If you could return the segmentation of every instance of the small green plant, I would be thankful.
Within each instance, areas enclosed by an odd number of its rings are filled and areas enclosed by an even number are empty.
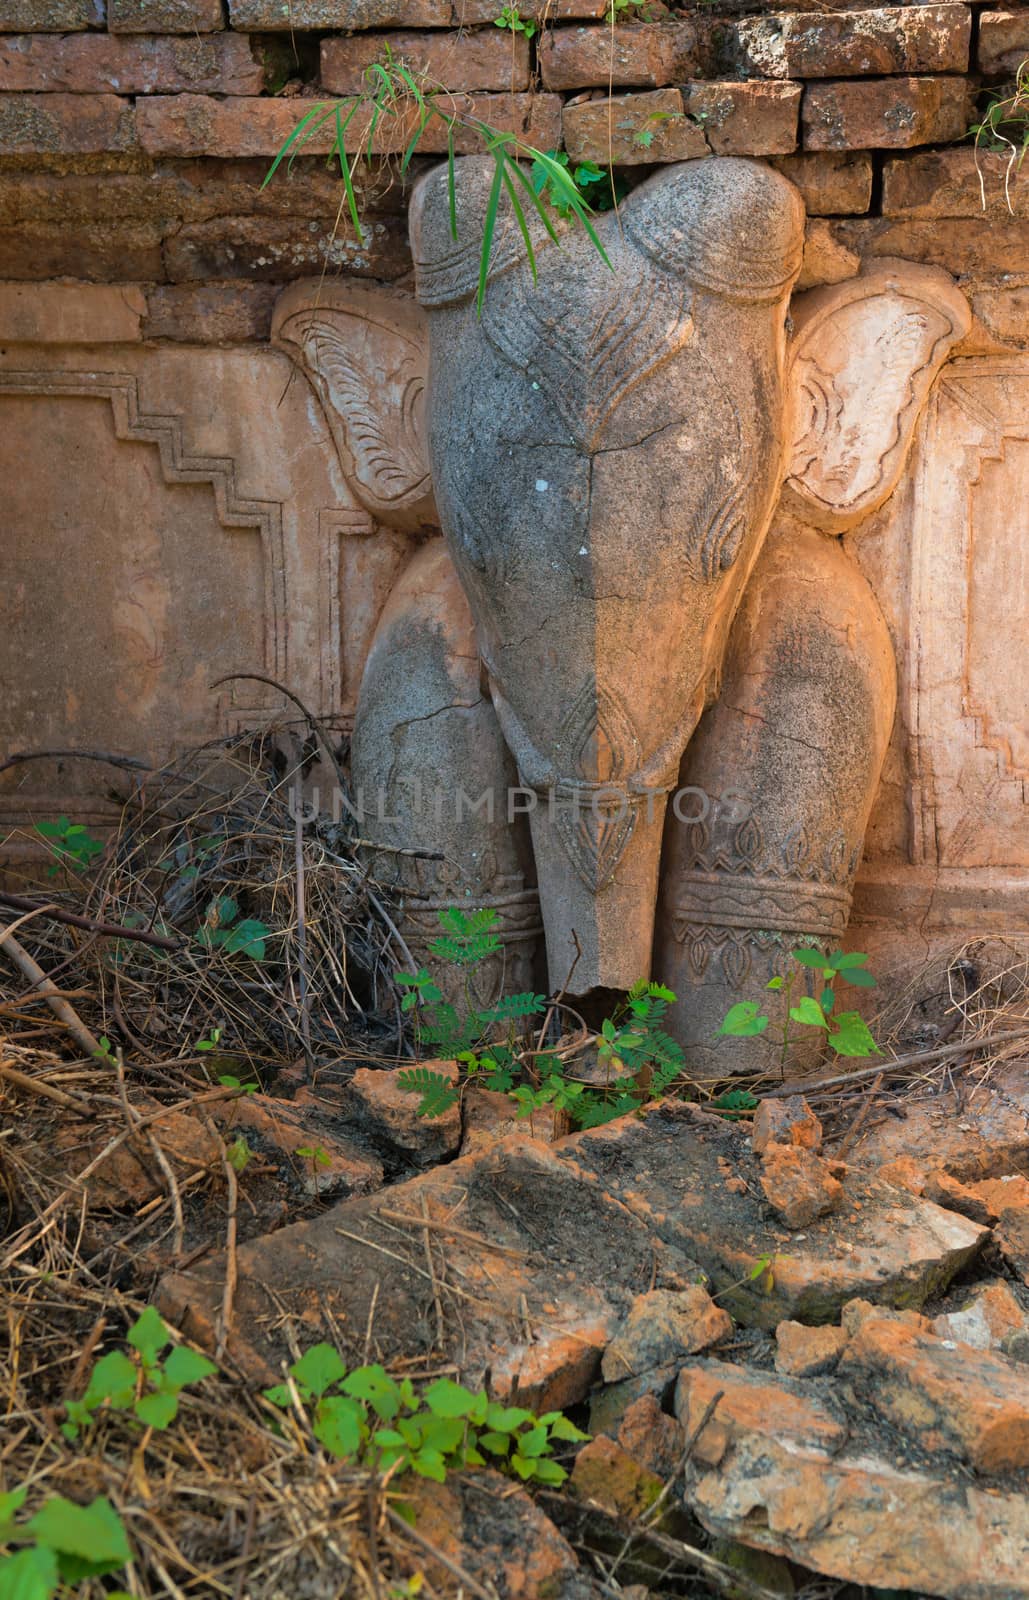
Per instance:
[[[628,20],[630,14],[635,13],[642,15],[647,21],[646,10],[650,0],[610,0],[604,21],[612,28],[620,22]]]
[[[54,864],[48,870],[48,876],[55,877],[63,866],[80,873],[86,871],[104,848],[103,842],[90,835],[84,825],[71,823],[67,816],[62,815],[56,822],[42,822],[35,825],[35,832],[47,842],[47,846],[55,859]]]
[[[759,1101],[749,1090],[738,1089],[725,1092],[713,1099],[704,1108],[720,1114],[727,1120],[739,1120],[755,1110]]]
[[[387,45],[383,59],[363,70],[361,92],[342,101],[314,103],[279,149],[263,182],[267,185],[285,160],[287,167],[318,138],[329,140],[330,160],[338,162],[348,214],[359,244],[366,243],[353,179],[360,161],[374,159],[377,133],[392,124],[400,139],[408,138],[398,168],[405,175],[429,124],[440,123],[445,133],[449,222],[452,239],[459,239],[455,159],[457,134],[471,135],[494,164],[482,227],[476,307],[481,315],[502,199],[506,195],[534,282],[537,275],[536,251],[528,222],[534,216],[552,242],[560,242],[549,210],[531,180],[525,164],[542,163],[561,203],[567,206],[567,221],[583,229],[605,265],[612,264],[590,220],[590,209],[562,165],[512,133],[498,132],[485,121],[462,108],[462,101],[393,57]]]
[[[515,35],[521,33],[527,40],[532,38],[538,30],[534,20],[521,19],[518,4],[509,4],[504,6],[500,13],[494,20],[494,25],[499,28],[508,30]]]
[[[264,922],[254,918],[239,919],[239,906],[231,896],[220,896],[208,905],[204,921],[194,935],[195,941],[209,949],[221,948],[226,954],[243,954],[258,962],[263,961],[266,955],[266,941],[272,931]]]
[[[116,1067],[118,1059],[116,1051],[107,1035],[101,1035],[98,1041],[99,1048],[93,1052],[93,1057],[106,1065]]]
[[[220,1042],[223,1030],[217,1027],[213,1027],[206,1036],[196,1041],[194,1048],[198,1052],[207,1052],[216,1050]]]
[[[564,1468],[551,1458],[555,1442],[580,1442],[589,1438],[558,1411],[537,1418],[529,1411],[492,1402],[484,1392],[474,1393],[448,1378],[440,1378],[419,1394],[410,1378],[395,1379],[379,1365],[365,1365],[349,1371],[333,1346],[323,1343],[312,1347],[288,1369],[291,1382],[264,1390],[265,1398],[282,1411],[290,1410],[297,1398],[310,1419],[314,1437],[332,1457],[355,1461],[371,1470],[396,1476],[408,1471],[443,1483],[449,1470],[486,1465],[488,1458],[523,1480],[557,1486],[568,1476]]]
[[[218,1076],[218,1083],[225,1088],[236,1091],[243,1095],[251,1095],[259,1092],[259,1084],[254,1081],[243,1082],[236,1076],[228,1074]]]
[[[302,1159],[310,1161],[313,1185],[317,1190],[318,1171],[319,1167],[328,1167],[331,1163],[331,1158],[325,1148],[320,1145],[305,1145],[296,1148],[295,1154]]]
[[[781,1060],[785,1066],[791,1042],[790,1023],[819,1028],[825,1032],[829,1045],[837,1054],[848,1057],[864,1057],[880,1053],[864,1020],[857,1011],[836,1013],[834,984],[838,979],[855,987],[875,987],[875,978],[866,969],[867,955],[859,952],[845,953],[838,950],[828,957],[818,949],[803,946],[790,952],[795,965],[785,976],[775,975],[765,987],[782,993],[784,1014],[781,1026]],[[753,1037],[763,1033],[769,1026],[769,1018],[755,1001],[743,1001],[730,1008],[717,1031],[720,1036]],[[822,984],[818,996],[803,994],[791,1005],[793,991],[806,972],[816,975]]]
[[[985,177],[979,162],[980,152],[998,153],[1006,158],[1004,189],[1008,210],[1013,212],[1010,189],[1012,180],[1017,176],[1029,150],[1029,57],[1018,66],[1013,87],[1003,91],[990,91],[982,119],[970,126],[969,133],[974,136],[977,167],[983,210],[987,204]]]
[[[237,1174],[242,1174],[252,1159],[254,1154],[244,1136],[240,1135],[230,1144],[226,1145],[226,1158]]]
[[[665,122],[682,118],[683,113],[654,111],[648,114],[642,126],[636,129],[632,135],[632,144],[638,148],[650,150],[655,137],[661,126]]]
[[[77,1585],[87,1579],[115,1573],[133,1558],[121,1519],[106,1497],[100,1496],[83,1506],[59,1496],[50,1497],[29,1520],[17,1520],[29,1495],[26,1485],[0,1495],[0,1600],[50,1600],[66,1585]]]
[[[397,973],[396,983],[404,990],[402,1008],[414,1012],[420,1046],[455,1061],[464,1076],[456,1078],[419,1066],[404,1070],[397,1079],[401,1088],[420,1097],[418,1115],[440,1118],[458,1102],[464,1082],[475,1081],[487,1089],[507,1094],[518,1105],[518,1116],[530,1119],[545,1109],[564,1114],[579,1128],[596,1127],[663,1095],[685,1068],[681,1049],[659,1026],[676,995],[658,983],[638,982],[596,1035],[581,1041],[579,1050],[594,1049],[607,1077],[599,1088],[569,1074],[566,1056],[556,1047],[544,1047],[536,1029],[527,1029],[528,1020],[551,1011],[546,996],[530,992],[505,997],[489,1008],[476,1006],[466,982],[466,1006],[461,1010],[443,997],[443,990],[427,968],[415,973]],[[444,933],[430,944],[430,953],[466,973],[500,949],[495,911],[449,909],[438,914]]]
[[[587,161],[577,163],[573,168],[567,153],[552,150],[546,153],[548,161],[558,164],[567,171],[578,193],[593,212],[604,212],[613,208],[628,191],[628,185],[621,176]],[[531,178],[535,192],[543,197],[558,216],[567,217],[571,212],[563,193],[557,191],[547,166],[537,161],[532,164]]]
[[[120,1412],[132,1416],[146,1426],[160,1430],[166,1429],[177,1415],[181,1390],[219,1371],[213,1362],[184,1345],[176,1345],[162,1358],[161,1352],[171,1343],[171,1334],[156,1309],[148,1306],[126,1335],[132,1354],[119,1350],[110,1351],[95,1363],[82,1398],[65,1400],[66,1419],[60,1430],[69,1441],[77,1440],[82,1430],[91,1426],[99,1412]]]

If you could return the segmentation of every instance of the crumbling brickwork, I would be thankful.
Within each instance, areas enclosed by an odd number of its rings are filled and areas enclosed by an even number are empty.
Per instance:
[[[275,287],[328,264],[331,271],[398,282],[411,271],[404,214],[407,188],[391,163],[375,162],[357,179],[368,228],[360,241],[339,211],[340,187],[318,143],[262,191],[268,162],[314,100],[352,95],[366,70],[388,50],[461,98],[461,106],[545,149],[565,148],[574,159],[634,168],[713,153],[768,158],[797,183],[811,217],[805,282],[845,275],[856,256],[898,255],[937,263],[974,284],[1029,276],[1025,183],[1005,192],[997,158],[977,161],[968,130],[984,91],[1010,81],[1029,51],[1029,5],[1001,9],[992,1],[866,5],[853,0],[797,0],[777,6],[741,0],[692,0],[678,7],[651,0],[624,8],[612,29],[602,0],[527,0],[520,15],[538,26],[532,38],[496,26],[501,0],[0,0],[0,280],[72,279],[150,285],[148,323],[158,337],[262,337]],[[446,149],[441,126],[428,129],[411,173]],[[379,153],[396,148],[397,133],[384,121],[372,140]]]

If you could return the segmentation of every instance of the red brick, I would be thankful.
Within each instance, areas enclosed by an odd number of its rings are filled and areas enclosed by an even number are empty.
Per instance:
[[[607,15],[609,0],[525,0],[519,7],[522,18],[532,18],[550,25],[563,21],[600,18]],[[452,0],[451,19],[453,26],[466,26],[494,21],[500,8],[494,0]]]
[[[751,81],[739,83],[691,83],[684,91],[684,105],[688,114],[700,124],[712,153],[722,155],[750,155],[757,156],[789,153],[796,149],[798,120],[802,91],[799,85],[791,83]]]
[[[548,89],[565,90],[609,84],[627,88],[660,87],[682,81],[697,69],[694,54],[697,33],[691,22],[666,22],[650,24],[643,23],[611,29],[607,26],[545,29],[539,44],[539,59],[543,84]]]
[[[1029,274],[1029,230],[1022,219],[990,220],[980,218],[907,220],[879,218],[842,220],[835,225],[836,238],[862,256],[897,257],[940,266],[958,277],[968,276],[984,280],[997,280],[1007,275]]]
[[[105,22],[103,0],[0,0],[0,33],[76,31],[92,27],[103,27]]]
[[[830,15],[795,15],[782,17],[782,38],[785,69],[788,76],[820,78],[899,73],[962,72],[968,69],[972,14],[964,3],[914,5],[910,8],[888,7]]]
[[[68,92],[81,94],[112,93],[127,95],[190,91],[235,94],[261,93],[264,77],[246,39],[232,35],[186,38],[170,36],[140,38],[95,34],[45,37],[34,35],[0,37],[0,91]]]
[[[108,28],[113,32],[148,33],[152,34],[175,33],[200,33],[220,30],[226,25],[222,0],[108,0]]]
[[[1029,8],[1017,10],[984,11],[980,17],[977,62],[980,71],[989,78],[1013,79],[1019,67],[1029,56]]]
[[[888,160],[884,168],[882,211],[884,216],[900,218],[933,218],[1029,216],[1029,194],[1023,181],[1018,176],[1005,188],[1006,162],[999,156],[965,147],[930,151]]]
[[[451,22],[451,0],[228,0],[231,26],[238,29],[281,30],[331,29],[348,30],[378,29],[392,27],[448,27]],[[491,15],[496,16],[500,4]]]
[[[77,155],[130,150],[135,144],[132,108],[127,101],[112,95],[22,94],[0,94],[0,148],[7,154],[19,153]]]
[[[231,27],[243,30],[282,31],[315,29],[352,30],[403,28],[467,27],[494,23],[501,9],[501,0],[228,0]],[[525,0],[520,6],[520,16],[554,23],[562,20],[603,17],[609,0]]]
[[[812,84],[805,89],[803,106],[804,146],[810,150],[888,148],[907,148],[923,144],[961,139],[966,133],[970,115],[970,91],[965,79],[940,77],[902,77]]]
[[[0,278],[34,281],[41,279],[67,277],[96,282],[159,281],[165,276],[161,244],[161,230],[154,224],[92,222],[87,229],[70,230],[65,224],[28,222],[0,229]]]
[[[137,105],[137,126],[141,146],[152,155],[274,156],[305,115],[305,102],[253,97],[237,97],[220,100],[202,96],[181,95],[143,99]],[[555,95],[470,95],[461,110],[484,120],[496,131],[509,132],[544,150],[560,143],[560,99]],[[403,152],[413,130],[413,122],[405,117],[381,121],[372,146],[373,154]],[[417,147],[422,153],[443,154],[448,146],[445,124],[434,118]],[[347,134],[347,149],[367,148],[368,116],[355,117]],[[335,129],[328,123],[304,148],[309,155],[330,152]],[[471,130],[457,129],[455,147],[459,153],[479,152],[482,143]]]
[[[259,282],[281,282],[321,272],[392,280],[411,270],[405,220],[398,218],[366,218],[362,243],[358,244],[351,227],[333,215],[297,224],[247,216],[218,218],[184,226],[174,231],[164,247],[165,276],[173,283],[204,282],[211,279],[246,279]]]
[[[146,339],[210,344],[211,343],[265,341],[269,338],[273,308],[279,292],[278,284],[235,283],[226,285],[177,285],[152,287],[146,294],[147,309],[143,332]]]
[[[627,165],[684,160],[706,155],[710,150],[701,129],[684,115],[682,94],[670,88],[646,93],[594,100],[566,106],[563,115],[564,144],[572,161],[591,161],[604,165]],[[649,145],[639,142],[648,135],[653,135]]]
[[[358,94],[365,86],[365,71],[376,62],[384,60],[387,48],[395,61],[403,61],[413,72],[426,74],[429,84],[453,90],[515,92],[529,87],[529,45],[525,37],[493,28],[471,33],[444,32],[372,34],[322,40],[321,49],[321,80],[325,90],[342,95]]]
[[[866,213],[871,203],[873,172],[871,157],[865,153],[836,152],[798,153],[773,158],[770,164],[796,185],[802,196],[809,216],[833,216]]]

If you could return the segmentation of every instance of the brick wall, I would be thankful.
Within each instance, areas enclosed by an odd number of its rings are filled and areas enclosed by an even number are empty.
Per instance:
[[[639,167],[713,152],[767,157],[799,185],[811,217],[805,282],[825,281],[853,270],[854,255],[897,255],[939,263],[975,285],[1029,277],[1029,175],[1013,188],[1009,212],[996,162],[987,164],[986,210],[967,128],[982,88],[1009,80],[1029,49],[1029,6],[1001,10],[992,3],[910,3],[872,8],[843,0],[797,0],[779,7],[721,0],[670,7],[651,0],[642,19],[610,30],[603,18],[606,0],[548,0],[532,42],[493,26],[498,0],[0,0],[0,280],[65,278],[150,285],[146,329],[154,337],[233,339],[262,335],[278,285],[321,269],[327,252],[331,270],[395,281],[409,274],[403,184],[388,166],[377,165],[362,182],[368,236],[360,242],[339,214],[340,182],[313,153],[261,191],[266,165],[314,98],[347,95],[386,47],[457,92],[494,126],[514,129],[542,148],[564,146],[572,156]]]

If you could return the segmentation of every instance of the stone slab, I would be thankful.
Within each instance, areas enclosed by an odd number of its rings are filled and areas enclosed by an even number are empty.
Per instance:
[[[79,344],[134,343],[139,341],[147,304],[142,290],[133,286],[77,286],[73,288],[50,284],[0,284],[0,344],[21,343]]]
[[[803,90],[799,84],[753,81],[742,83],[693,81],[684,88],[683,99],[687,115],[699,124],[711,153],[717,155],[760,156],[788,154],[796,149],[798,141],[798,121]]]
[[[707,141],[701,128],[685,116],[680,90],[669,88],[646,93],[620,96],[566,105],[563,114],[563,140],[570,159],[575,162],[589,161],[602,165],[638,165],[661,161],[689,160],[709,154]]]
[[[129,101],[112,94],[56,94],[0,94],[0,145],[7,154],[85,155],[132,150],[135,144],[134,113]]]
[[[802,114],[805,150],[900,148],[962,139],[967,131],[971,109],[970,89],[961,77],[900,77],[816,83],[806,87]]]
[[[166,34],[183,33],[202,33],[224,29],[225,23],[223,0],[107,0],[108,26],[111,32]]]
[[[946,3],[899,7],[882,7],[836,14],[781,15],[784,63],[787,76],[803,78],[825,78],[906,73],[962,73],[968,69],[972,13],[967,5]]]
[[[654,88],[679,83],[695,71],[694,49],[696,34],[692,22],[661,22],[611,28],[604,26],[546,29],[539,43],[539,62],[544,87],[553,90],[567,90],[611,84],[619,88]]]
[[[70,32],[103,27],[105,23],[105,0],[0,0],[0,33],[45,32]]]
[[[140,144],[151,155],[188,156],[274,156],[299,124],[304,113],[302,103],[288,100],[241,97],[216,98],[186,95],[153,96],[139,102],[136,112]],[[514,133],[536,147],[549,150],[560,142],[560,98],[553,95],[471,95],[463,109],[487,122],[494,131]],[[403,153],[414,128],[412,118],[384,119],[372,141],[373,153]],[[447,129],[440,120],[429,123],[417,147],[421,153],[444,154],[447,148]],[[367,149],[369,119],[361,116],[347,130],[347,150]],[[328,125],[305,146],[311,154],[328,154],[332,148],[334,133]],[[481,149],[481,142],[470,130],[458,129],[454,146],[459,153]]]
[[[1029,9],[986,10],[980,14],[977,62],[980,71],[988,78],[1013,79],[1019,68],[1029,55]]]
[[[919,152],[885,160],[883,176],[882,213],[885,217],[903,219],[983,218],[1003,221],[1011,217],[1029,217],[1029,190],[1016,174],[1009,174],[1008,163],[999,155],[966,147]]]
[[[529,44],[527,38],[494,28],[468,33],[397,32],[388,35],[359,34],[346,38],[326,38],[321,41],[321,84],[333,94],[349,95],[361,92],[366,86],[365,73],[375,63],[382,60],[387,47],[394,62],[402,62],[415,73],[425,73],[427,85],[458,91],[495,91],[512,93],[529,88]]]
[[[871,203],[873,172],[871,156],[864,152],[797,152],[772,158],[769,163],[798,187],[809,217],[860,214],[867,212]]]
[[[0,38],[0,91],[127,95],[188,92],[213,92],[238,95],[262,92],[264,76],[247,40],[233,35],[207,37],[80,35],[49,37],[27,34]]]

